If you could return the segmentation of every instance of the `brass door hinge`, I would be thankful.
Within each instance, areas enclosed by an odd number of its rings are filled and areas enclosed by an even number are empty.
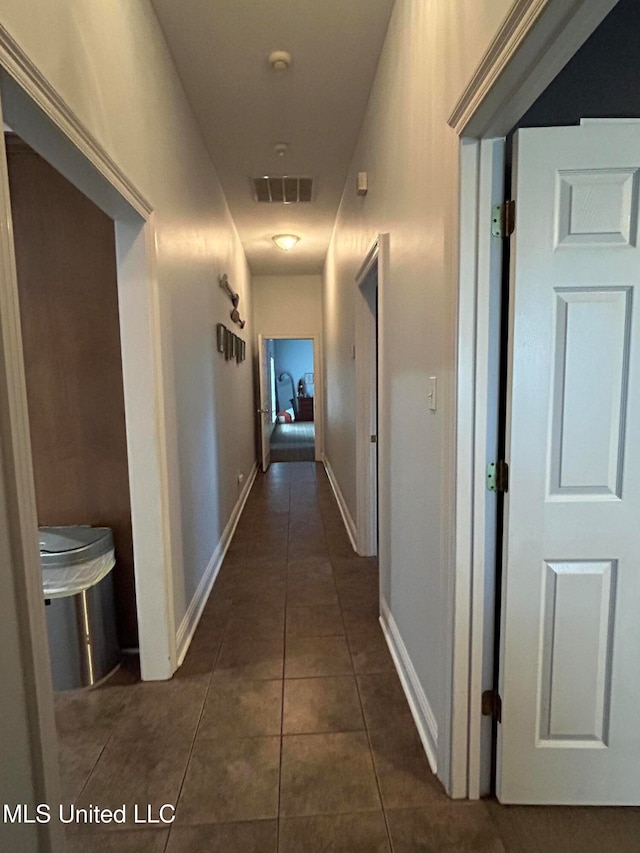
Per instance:
[[[489,716],[500,724],[502,717],[502,701],[497,689],[492,689],[483,692],[481,700],[481,708],[483,716]]]
[[[492,209],[492,235],[498,237],[507,237],[513,234],[515,226],[515,200],[507,200],[501,204],[494,205]]]
[[[503,459],[496,462],[492,462],[487,465],[487,490],[497,492],[507,492],[509,484],[509,471],[508,464]]]

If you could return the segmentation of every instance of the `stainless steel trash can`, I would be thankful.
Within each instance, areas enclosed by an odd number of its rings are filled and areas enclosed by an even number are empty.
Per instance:
[[[120,664],[120,651],[117,640],[111,571],[115,563],[112,532],[109,528],[84,526],[66,526],[62,527],[43,527],[39,529],[40,552],[52,673],[54,690],[61,691],[91,686],[111,673]]]

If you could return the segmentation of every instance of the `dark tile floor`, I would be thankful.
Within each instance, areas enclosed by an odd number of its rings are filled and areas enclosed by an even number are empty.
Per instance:
[[[478,851],[532,853],[640,850],[639,810],[503,807],[487,802],[452,802],[430,770],[377,621],[377,574],[375,561],[354,556],[323,469],[312,462],[273,464],[267,475],[258,477],[185,662],[171,682],[141,683],[130,666],[97,690],[57,696],[62,778],[67,802],[113,808],[125,804],[177,805],[176,820],[170,829],[128,824],[104,832],[85,828],[68,831],[68,848],[74,852],[167,853],[415,853],[422,851]]]

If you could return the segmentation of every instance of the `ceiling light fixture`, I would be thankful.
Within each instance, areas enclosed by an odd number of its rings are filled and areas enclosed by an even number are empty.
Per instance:
[[[290,251],[298,243],[300,239],[298,236],[291,234],[279,234],[273,236],[272,239],[277,247],[284,251]]]
[[[291,55],[286,51],[278,50],[271,53],[268,58],[269,65],[274,72],[284,72],[290,69],[291,63]]]

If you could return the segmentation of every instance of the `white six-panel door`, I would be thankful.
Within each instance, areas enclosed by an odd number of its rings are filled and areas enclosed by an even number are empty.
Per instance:
[[[575,127],[519,130],[514,143],[514,196],[516,200],[516,228],[512,240],[510,357],[507,441],[510,481],[506,505],[500,687],[503,704],[498,746],[497,797],[504,803],[640,804],[640,399],[638,198],[640,171],[640,123],[593,123]]]

